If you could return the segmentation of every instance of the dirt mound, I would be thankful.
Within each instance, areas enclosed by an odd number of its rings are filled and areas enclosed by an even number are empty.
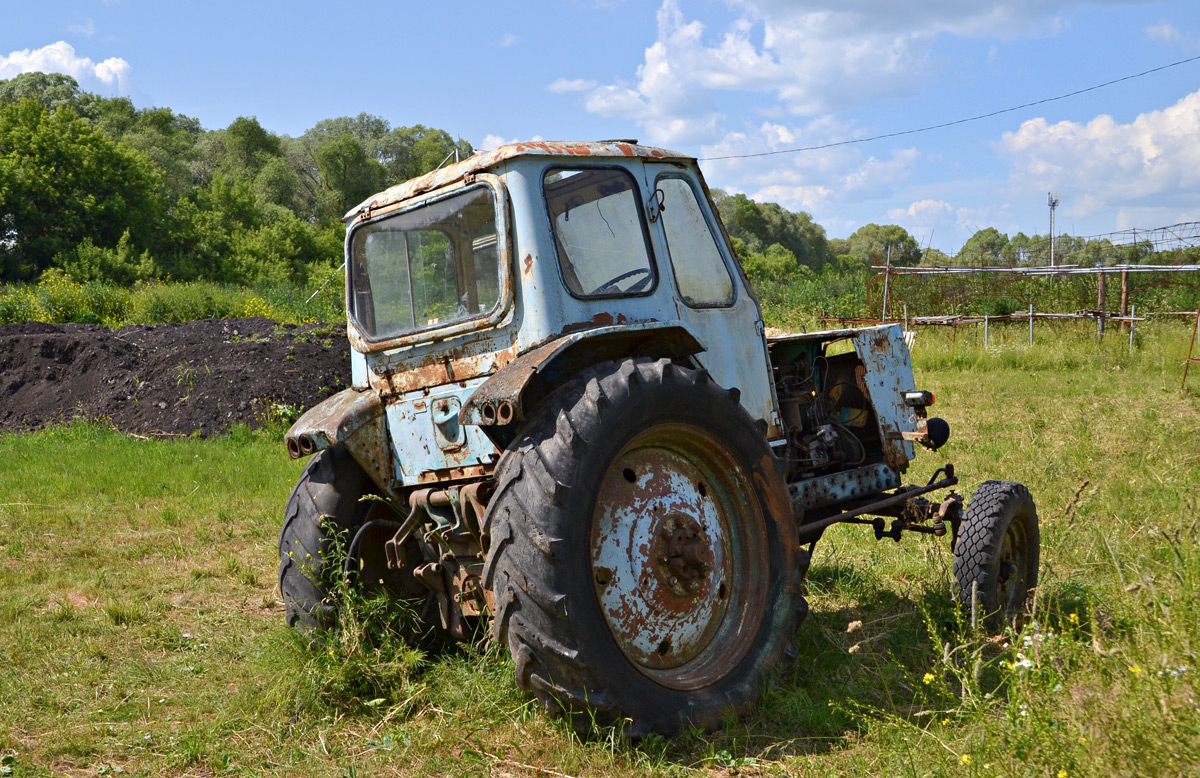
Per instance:
[[[234,421],[259,427],[274,413],[305,409],[350,384],[350,360],[344,325],[281,325],[260,317],[172,324],[135,325],[112,331],[98,325],[55,325],[30,322],[0,326],[0,429],[24,430],[75,417],[108,418],[121,430],[143,433],[212,434],[227,430]]]

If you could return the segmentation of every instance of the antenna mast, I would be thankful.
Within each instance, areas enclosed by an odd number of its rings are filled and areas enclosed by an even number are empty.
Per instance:
[[[1055,210],[1059,203],[1060,199],[1058,194],[1047,192],[1047,200],[1050,211],[1050,244],[1049,265],[1055,267],[1055,242],[1054,238],[1055,232]]]

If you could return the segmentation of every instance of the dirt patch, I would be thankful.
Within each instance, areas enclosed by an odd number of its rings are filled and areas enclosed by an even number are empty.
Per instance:
[[[208,435],[226,431],[234,421],[261,427],[276,406],[303,410],[345,387],[350,382],[350,358],[344,325],[281,325],[260,317],[170,324],[134,325],[112,331],[98,325],[23,323],[0,326],[0,429],[26,430],[77,417],[110,419],[116,427],[129,432]]]

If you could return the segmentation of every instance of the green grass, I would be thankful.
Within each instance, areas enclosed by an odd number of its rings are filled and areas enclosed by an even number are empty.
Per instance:
[[[0,764],[15,776],[61,774],[430,775],[570,775],[894,775],[1001,776],[1188,775],[1200,771],[1200,618],[1200,373],[1183,393],[1178,384],[1188,333],[1178,325],[1145,326],[1132,357],[1119,336],[1097,345],[1088,329],[1039,327],[1039,344],[1030,351],[1023,327],[995,331],[989,352],[970,331],[921,330],[913,352],[920,386],[938,394],[934,412],[951,421],[952,441],[937,455],[922,454],[908,475],[921,481],[946,460],[955,462],[966,490],[987,477],[1024,481],[1037,499],[1042,526],[1042,580],[1031,624],[1022,633],[973,634],[949,604],[952,560],[945,541],[920,536],[878,543],[859,527],[834,527],[818,547],[808,589],[812,612],[796,639],[801,655],[751,715],[720,733],[630,744],[605,733],[582,739],[514,688],[506,652],[459,647],[421,656],[382,629],[353,624],[336,643],[313,647],[284,628],[276,585],[275,545],[281,510],[299,470],[276,439],[242,430],[209,440],[142,441],[87,424],[0,438]],[[362,603],[355,612],[365,621],[380,617],[379,603]]]

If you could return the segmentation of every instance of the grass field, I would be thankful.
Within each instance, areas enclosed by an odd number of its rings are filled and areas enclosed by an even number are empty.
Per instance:
[[[878,543],[859,527],[835,527],[819,545],[808,585],[812,614],[796,638],[801,655],[751,716],[716,734],[629,743],[605,733],[582,739],[514,688],[505,652],[463,648],[421,657],[383,629],[351,629],[342,642],[314,649],[284,629],[276,585],[276,537],[283,505],[300,468],[269,435],[242,431],[211,440],[139,440],[89,424],[0,437],[0,775],[684,775],[1182,776],[1200,774],[1200,372],[1185,393],[1178,387],[1187,331],[1166,324],[1144,326],[1132,356],[1119,336],[1097,345],[1088,330],[1046,327],[1031,351],[1023,328],[993,329],[992,349],[984,353],[977,333],[920,332],[913,350],[919,385],[938,394],[934,412],[951,421],[951,443],[937,455],[922,454],[909,477],[921,481],[947,459],[956,463],[966,491],[987,477],[1023,481],[1035,494],[1042,523],[1042,578],[1031,622],[1020,632],[973,634],[949,604],[952,561],[946,541],[914,536]],[[380,618],[368,602],[357,610],[366,622]]]

